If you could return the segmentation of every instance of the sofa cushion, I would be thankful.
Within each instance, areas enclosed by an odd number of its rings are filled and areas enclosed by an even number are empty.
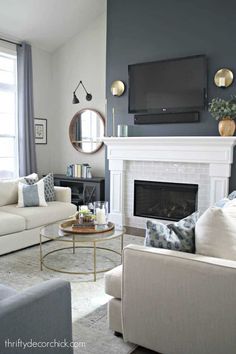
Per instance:
[[[116,298],[121,299],[121,293],[122,273],[122,265],[119,266],[114,268],[106,273],[105,274],[105,293]]]
[[[16,179],[0,180],[0,206],[8,205],[17,203],[18,197],[18,184],[20,180],[22,183],[26,182],[26,179],[32,179],[36,180],[38,179],[38,175],[34,173],[25,177],[21,177]]]
[[[204,255],[209,256],[228,259],[236,261],[236,200],[227,203],[223,208],[216,207],[212,207],[208,208],[202,216],[198,219],[196,226],[195,234],[196,246],[196,253]]]
[[[14,289],[10,287],[0,284],[0,301],[9,297],[17,294],[17,291]]]
[[[15,205],[10,205],[2,207],[1,210],[5,211],[5,212],[17,215],[25,218],[26,229],[30,229],[42,226],[43,225],[55,222],[61,220],[65,219],[74,214],[76,210],[76,206],[70,203],[59,202],[55,201],[56,202],[49,202],[47,207],[35,207],[19,208]]]
[[[2,207],[0,209],[0,226],[1,224],[0,231],[0,236],[17,232],[23,231],[25,228],[25,221],[24,217],[17,215],[13,215],[13,214],[2,211],[3,210],[1,209],[5,207]]]
[[[168,225],[155,221],[148,220],[146,227],[145,246],[148,246],[173,250],[193,253],[195,250],[194,234],[196,221],[197,221],[199,213],[195,211],[194,213],[179,221]]]
[[[1,180],[0,183],[0,206],[8,205],[9,204],[13,204],[17,203],[18,195],[18,185],[19,179],[13,179],[11,180]]]

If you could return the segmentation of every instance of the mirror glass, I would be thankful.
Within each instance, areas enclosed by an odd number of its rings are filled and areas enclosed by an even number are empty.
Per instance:
[[[83,109],[75,114],[71,121],[69,129],[70,140],[74,148],[79,151],[85,153],[93,153],[97,151],[102,147],[103,143],[99,140],[104,137],[105,122],[103,117],[98,111],[90,109]]]

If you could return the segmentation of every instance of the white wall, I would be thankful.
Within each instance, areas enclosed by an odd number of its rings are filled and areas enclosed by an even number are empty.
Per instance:
[[[93,108],[105,115],[105,69],[106,47],[106,18],[104,13],[75,37],[53,53],[52,60],[52,71],[54,98],[52,107],[53,113],[51,122],[52,128],[49,137],[52,145],[50,166],[54,173],[66,173],[66,166],[72,163],[82,163],[86,162],[90,164],[92,168],[92,172],[94,176],[104,176],[105,151],[104,147],[95,154],[84,154],[75,150],[70,142],[68,133],[70,121],[75,113],[84,108]],[[72,103],[72,94],[76,86],[81,79],[89,92],[92,93],[93,98],[91,102],[86,101],[84,92],[81,86],[77,92],[81,103],[74,105]]]
[[[46,118],[48,126],[48,143],[45,145],[36,145],[36,150],[38,173],[41,175],[50,171],[52,171],[51,164],[51,150],[52,142],[51,144],[52,126],[52,105],[51,103],[53,98],[52,93],[52,83],[51,60],[51,55],[47,52],[32,46],[32,53],[33,75],[33,83],[34,105],[34,114],[35,118]]]

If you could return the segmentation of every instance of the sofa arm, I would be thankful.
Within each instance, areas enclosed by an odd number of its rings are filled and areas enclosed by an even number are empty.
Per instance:
[[[123,250],[122,301],[122,315],[124,339],[159,352],[171,354],[212,354],[235,353],[236,343],[236,318],[235,314],[236,302],[236,262],[197,255],[148,247],[130,245]]]
[[[56,195],[56,201],[71,203],[71,189],[68,187],[64,187],[54,186],[55,191]]]
[[[73,354],[73,349],[71,345],[72,341],[71,299],[70,283],[62,280],[52,280],[32,287],[18,294],[5,299],[0,302],[0,353],[9,354],[23,353],[30,354],[39,354],[37,353],[52,354],[64,353]],[[19,340],[25,343],[32,341],[38,343],[38,347],[27,346],[24,350],[22,347],[17,349],[13,342],[17,343]],[[58,345],[63,342],[67,344],[60,347]],[[42,348],[42,342],[48,346]]]

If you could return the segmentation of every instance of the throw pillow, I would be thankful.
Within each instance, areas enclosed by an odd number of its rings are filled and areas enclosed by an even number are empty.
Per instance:
[[[20,182],[24,183],[28,183],[26,184],[31,185],[37,182],[38,180],[38,175],[36,173],[32,173],[32,174],[22,178],[22,181],[20,178]]]
[[[45,198],[46,202],[55,201],[56,199],[55,191],[54,186],[54,178],[53,173],[49,173],[47,176],[43,177],[44,185]],[[30,185],[32,185],[38,181],[38,176],[36,174],[32,174],[32,175],[25,177],[23,181]],[[37,180],[36,177],[36,175],[37,176]]]
[[[194,231],[196,222],[198,218],[199,212],[195,212],[187,217],[177,222],[168,225],[158,222],[148,220],[146,226],[146,230],[145,245],[148,246],[186,252],[193,253],[195,249],[194,238]]]
[[[44,182],[44,184],[45,198],[47,202],[55,201],[56,199],[55,191],[54,186],[54,178],[53,173],[50,173],[42,179]]]
[[[207,209],[197,222],[196,227],[195,233],[196,241],[196,253],[208,256],[223,258],[227,259],[236,260],[236,200],[230,202],[226,204],[224,208],[215,207],[211,207]]]
[[[229,197],[226,197],[218,201],[214,204],[214,206],[223,208],[230,200],[234,200],[236,197],[236,191],[231,192],[228,196]]]
[[[44,184],[43,180],[40,180],[40,181],[32,185],[28,185],[24,183],[19,182],[18,187],[18,207],[28,207],[43,206],[47,206],[47,204],[45,200],[44,189]]]

